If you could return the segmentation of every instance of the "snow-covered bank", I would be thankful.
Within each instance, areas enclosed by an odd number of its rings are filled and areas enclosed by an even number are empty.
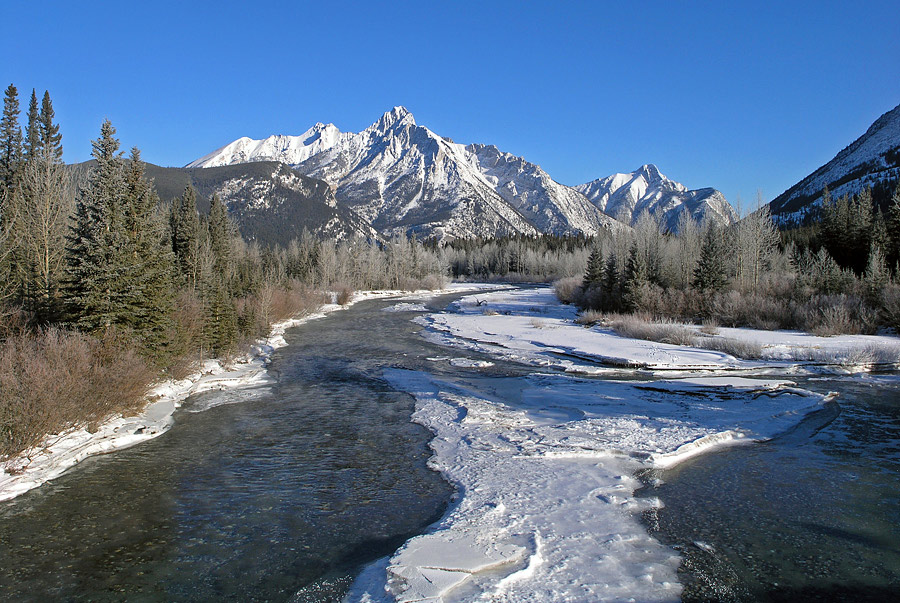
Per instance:
[[[641,468],[667,467],[713,447],[768,438],[797,424],[806,413],[821,408],[828,397],[796,389],[791,382],[759,379],[722,380],[709,378],[658,382],[602,381],[559,374],[471,381],[472,387],[441,381],[424,373],[393,369],[385,375],[394,386],[416,396],[414,420],[434,431],[432,466],[458,487],[457,498],[442,520],[423,535],[410,540],[385,563],[370,566],[355,585],[347,601],[606,601],[611,600],[678,601],[681,589],[676,573],[681,558],[649,536],[639,517],[640,512],[660,505],[659,500],[635,498],[634,491],[641,485],[632,475]]]
[[[492,364],[476,358],[433,357],[474,371],[452,382],[421,372],[392,369],[385,374],[393,386],[416,397],[415,420],[433,431],[431,466],[457,486],[457,496],[444,517],[424,534],[410,540],[390,557],[366,568],[345,600],[349,602],[478,601],[678,601],[682,592],[676,573],[681,560],[675,552],[650,537],[639,514],[662,504],[658,500],[635,497],[637,470],[667,468],[715,448],[767,439],[796,427],[807,414],[824,408],[833,396],[798,389],[793,381],[762,376],[773,373],[771,362],[745,361],[720,352],[627,339],[608,331],[575,325],[575,309],[560,304],[548,288],[481,293],[464,297],[445,312],[416,319],[426,327],[425,336],[444,344],[531,366],[553,366],[564,371],[520,377],[478,376],[477,370]],[[592,378],[580,375],[624,373],[622,366],[663,369],[667,378],[641,381]],[[702,369],[707,376],[684,375]]]
[[[587,328],[575,323],[576,308],[559,303],[550,287],[465,296],[455,304],[455,312],[424,316],[419,322],[434,331],[432,337],[437,341],[501,356],[507,359],[532,365],[553,366],[581,373],[604,373],[615,367],[639,368],[660,371],[775,371],[793,373],[805,371],[846,373],[869,369],[881,357],[900,359],[900,338],[891,336],[873,336],[853,335],[833,337],[819,337],[799,332],[720,328],[718,337],[755,343],[762,348],[762,360],[744,360],[721,351],[668,344],[623,337],[611,330],[598,327]]]
[[[421,299],[441,293],[476,291],[496,287],[487,285],[462,285],[453,285],[442,291],[368,291],[355,293],[347,305],[327,304],[312,314],[274,324],[267,339],[256,342],[247,353],[226,366],[217,360],[209,360],[195,373],[180,381],[169,380],[156,385],[148,394],[148,405],[136,416],[110,418],[91,433],[85,428],[71,429],[59,434],[48,435],[42,444],[11,460],[0,463],[0,501],[8,500],[59,476],[89,456],[120,450],[159,436],[171,427],[175,410],[191,395],[215,389],[243,390],[264,385],[268,379],[266,368],[275,349],[287,345],[283,335],[287,329],[324,316],[363,300],[394,297]]]

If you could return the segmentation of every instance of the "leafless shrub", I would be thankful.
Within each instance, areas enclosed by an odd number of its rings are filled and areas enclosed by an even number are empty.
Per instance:
[[[738,358],[749,359],[759,359],[764,357],[762,345],[756,342],[732,338],[720,337],[701,338],[697,343],[697,347],[726,353]]]
[[[575,321],[578,324],[590,326],[604,321],[605,315],[600,312],[592,310],[586,310],[579,314]]]
[[[719,334],[719,326],[718,321],[714,318],[708,318],[703,321],[701,328],[698,330],[703,334],[712,336]]]
[[[563,303],[568,304],[575,303],[580,295],[582,287],[582,277],[569,277],[558,280],[553,284],[557,298]]]
[[[884,288],[882,296],[881,318],[883,323],[900,334],[900,285],[896,284],[890,284]]]
[[[547,326],[544,320],[543,320],[536,318],[531,318],[530,323],[533,328],[542,329],[546,327]]]
[[[672,322],[650,322],[636,315],[625,315],[612,320],[611,325],[616,332],[625,337],[647,340],[676,345],[683,345],[690,346],[694,344],[696,337],[692,330],[682,325]]]
[[[447,277],[442,274],[429,274],[422,279],[421,284],[421,288],[432,290],[439,290],[445,288],[447,285]]]
[[[842,294],[816,296],[796,309],[796,321],[799,327],[817,336],[831,336],[845,334],[874,333],[877,328],[877,314],[862,301],[859,297]]]
[[[8,338],[0,347],[0,459],[9,457],[40,443],[47,434],[58,433],[70,427],[83,426],[93,429],[102,421],[113,414],[134,412],[142,406],[154,373],[153,369],[124,338],[112,330],[99,339],[73,332],[53,328]]]
[[[345,285],[337,287],[336,302],[337,303],[342,306],[346,306],[351,300],[354,293],[353,289],[350,287]]]

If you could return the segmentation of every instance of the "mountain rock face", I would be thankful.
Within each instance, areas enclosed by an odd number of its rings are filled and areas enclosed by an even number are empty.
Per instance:
[[[557,183],[537,165],[488,145],[460,145],[417,124],[411,112],[397,106],[359,134],[341,133],[335,126],[318,124],[300,136],[274,136],[258,142],[244,137],[190,164],[188,168],[204,168],[260,161],[278,161],[289,165],[300,174],[326,182],[333,187],[338,204],[352,210],[381,234],[399,233],[441,238],[482,237],[522,234],[595,234],[598,230],[622,228],[607,209],[620,186],[607,185],[605,194],[594,182],[583,187],[598,194],[593,199],[584,191]],[[708,216],[729,223],[735,218],[721,194],[709,188],[692,192],[660,175],[654,166],[646,166],[644,193],[634,199],[626,225],[642,210],[663,212],[666,225],[677,223],[677,214],[685,208],[698,217]],[[626,194],[611,203],[616,208],[629,206]],[[657,177],[653,180],[650,167]]]
[[[148,165],[147,174],[153,181],[161,200],[167,201],[182,195],[186,186],[191,184],[199,193],[198,206],[201,212],[207,211],[209,200],[214,193],[219,195],[244,236],[249,239],[285,245],[293,238],[299,237],[305,229],[319,237],[341,240],[359,237],[375,239],[379,234],[352,210],[338,205],[332,188],[327,183],[301,175],[283,163],[270,161],[230,165],[204,169],[194,168],[164,168]]]
[[[659,218],[663,226],[672,231],[676,231],[681,213],[687,211],[699,223],[709,218],[721,224],[730,224],[738,219],[736,213],[720,191],[710,188],[689,190],[683,185],[669,179],[661,173],[655,165],[648,164],[631,173],[619,173],[574,187],[601,210],[627,224],[633,224],[643,212],[647,212]]]
[[[863,135],[841,151],[830,161],[770,202],[771,214],[782,222],[800,222],[820,204],[823,191],[826,185],[834,198],[858,193],[867,187],[875,187],[900,178],[900,104],[875,121]]]

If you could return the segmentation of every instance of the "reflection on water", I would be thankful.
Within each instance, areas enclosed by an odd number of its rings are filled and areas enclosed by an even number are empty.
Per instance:
[[[824,427],[813,418],[791,433],[766,443],[726,450],[698,458],[659,475],[666,482],[645,492],[660,497],[666,506],[648,521],[659,530],[657,536],[680,549],[685,559],[682,569],[685,601],[886,601],[900,598],[900,388],[895,384],[868,385],[857,382],[806,382],[803,386],[812,389],[840,391],[840,414]]]

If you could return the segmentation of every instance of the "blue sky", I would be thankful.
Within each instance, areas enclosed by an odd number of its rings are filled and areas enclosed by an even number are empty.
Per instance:
[[[460,143],[487,142],[543,166],[557,181],[572,185],[655,162],[664,174],[693,188],[712,186],[752,204],[759,188],[768,201],[825,162],[900,101],[900,19],[895,0],[883,2],[484,2],[175,2],[33,2],[2,0],[5,26],[0,42],[0,84],[18,86],[23,113],[32,88],[49,90],[62,128],[66,162],[85,161],[104,117],[116,126],[124,147],[139,146],[146,161],[179,167],[241,136],[260,138],[273,134],[300,134],[317,121],[332,122],[344,131],[360,131],[394,105],[405,105],[421,124]]]

